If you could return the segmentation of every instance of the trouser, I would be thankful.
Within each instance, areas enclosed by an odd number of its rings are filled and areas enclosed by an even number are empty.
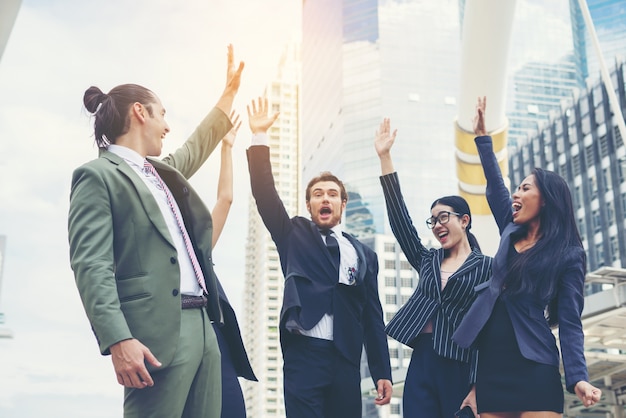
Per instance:
[[[463,400],[469,392],[469,381],[470,367],[468,363],[442,357],[435,352],[433,348],[432,334],[421,334],[414,340],[414,349],[406,376],[403,395],[403,416],[413,418],[454,418],[454,412],[458,411]]]
[[[125,388],[124,418],[172,418],[176,417],[195,418],[219,418],[221,410],[221,378],[220,353],[216,337],[205,308],[183,309],[181,313],[181,327],[177,350],[171,363],[151,372],[154,386],[141,389]]]
[[[284,389],[286,413],[286,418],[361,418],[360,368],[349,362],[335,347],[332,341],[302,336],[294,336],[290,341],[284,352]]]

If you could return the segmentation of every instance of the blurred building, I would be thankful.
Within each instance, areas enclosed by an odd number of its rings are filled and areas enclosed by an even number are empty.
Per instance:
[[[560,110],[563,101],[571,99],[580,86],[577,80],[577,68],[575,64],[573,54],[569,54],[555,63],[543,62],[539,61],[526,63],[512,75],[512,90],[510,96],[510,109],[506,112],[509,121],[508,134],[508,148],[514,148],[538,132],[540,126],[548,122],[551,112]]]
[[[435,198],[456,192],[456,180],[454,176],[453,131],[450,122],[456,114],[456,97],[459,80],[458,64],[460,49],[458,2],[417,0],[398,1],[386,0],[319,0],[303,2],[302,91],[302,179],[312,178],[324,169],[334,172],[345,182],[349,193],[360,198],[348,202],[345,228],[358,237],[389,232],[379,178],[379,162],[373,145],[375,132],[384,117],[391,118],[392,127],[398,129],[398,137],[393,149],[394,162],[406,191],[407,204],[411,213],[428,215],[428,209]],[[421,221],[417,225],[422,234],[430,233]]]
[[[612,66],[617,61],[623,61],[626,57],[626,4],[625,0],[586,0],[595,28],[602,53],[607,66]],[[583,82],[589,77],[592,81],[600,77],[600,63],[584,21],[578,0],[569,0],[575,59],[580,72],[580,76]]]

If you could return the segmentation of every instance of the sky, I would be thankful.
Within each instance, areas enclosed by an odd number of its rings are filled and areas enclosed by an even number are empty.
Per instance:
[[[92,84],[106,91],[122,83],[138,83],[156,92],[167,110],[167,120],[171,130],[165,140],[163,156],[180,146],[216,102],[224,87],[227,45],[233,43],[236,61],[245,61],[244,75],[234,108],[245,117],[245,104],[259,95],[276,74],[279,57],[286,43],[298,37],[300,0],[220,0],[175,2],[162,0],[106,1],[65,0],[24,0],[0,63],[0,234],[7,237],[0,307],[15,338],[0,341],[0,417],[19,418],[42,416],[49,418],[121,417],[123,389],[117,384],[109,357],[101,356],[80,301],[69,264],[67,217],[72,169],[98,156],[93,140],[92,121],[82,105],[83,92]],[[244,315],[242,305],[249,182],[245,152],[250,136],[245,118],[234,148],[234,201],[228,222],[214,252],[215,268],[240,318]],[[210,208],[215,202],[219,155],[217,151],[190,181]]]

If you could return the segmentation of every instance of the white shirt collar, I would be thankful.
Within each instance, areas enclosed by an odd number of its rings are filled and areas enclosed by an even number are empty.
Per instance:
[[[130,162],[143,169],[145,159],[138,153],[134,150],[128,147],[114,144],[110,144],[107,148],[107,150],[117,155],[125,160]]]

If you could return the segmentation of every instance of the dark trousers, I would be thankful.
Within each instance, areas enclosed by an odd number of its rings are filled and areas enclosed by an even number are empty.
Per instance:
[[[414,340],[414,349],[406,377],[403,396],[403,416],[414,418],[454,418],[454,412],[458,411],[463,400],[469,392],[469,374],[470,368],[468,363],[453,360],[442,357],[435,352],[433,348],[432,334],[421,334]]]
[[[244,398],[240,383],[230,353],[228,345],[219,327],[213,324],[221,354],[221,360],[222,374],[221,378],[222,384],[222,403],[221,418],[246,418],[246,411]]]
[[[308,337],[298,336],[289,339],[289,343],[284,352],[284,393],[287,418],[361,418],[361,411],[360,372],[359,367],[352,364],[339,353],[331,341]]]

